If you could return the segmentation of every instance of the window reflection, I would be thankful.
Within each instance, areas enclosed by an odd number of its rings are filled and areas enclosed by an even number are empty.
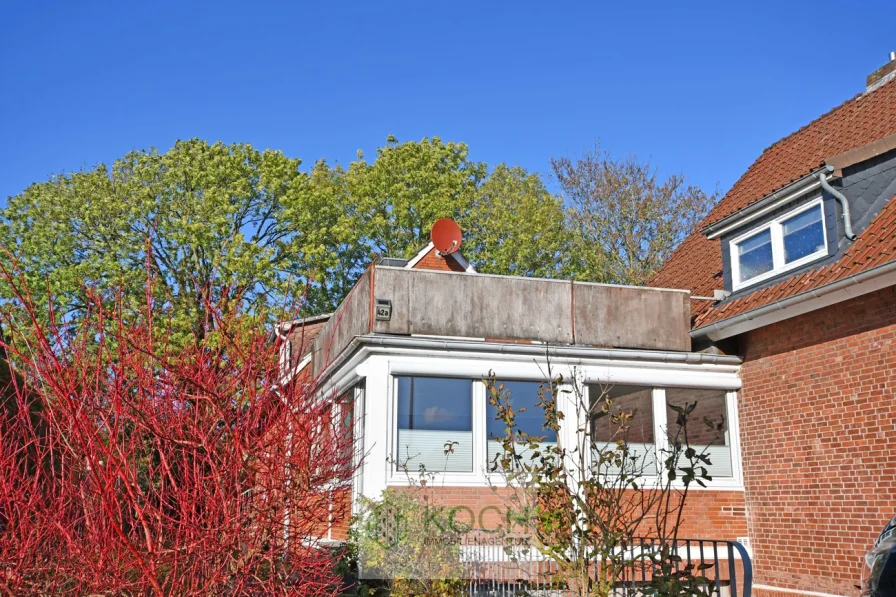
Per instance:
[[[397,376],[397,417],[398,423],[396,465],[399,470],[406,468],[412,472],[417,472],[422,464],[426,471],[459,472],[472,472],[472,380],[466,379]],[[446,444],[450,444],[450,452],[446,454]]]

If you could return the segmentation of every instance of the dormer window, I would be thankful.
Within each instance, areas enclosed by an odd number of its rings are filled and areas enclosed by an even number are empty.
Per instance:
[[[736,290],[759,282],[823,257],[827,255],[827,243],[822,202],[820,199],[780,216],[757,229],[751,230],[731,241],[731,252],[733,289]]]

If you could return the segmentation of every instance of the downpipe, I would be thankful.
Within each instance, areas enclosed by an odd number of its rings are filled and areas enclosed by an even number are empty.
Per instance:
[[[856,236],[853,232],[851,222],[850,205],[848,199],[839,191],[830,185],[827,180],[827,172],[823,171],[818,173],[817,177],[822,188],[834,197],[842,205],[842,215],[843,219],[845,236],[851,241],[856,239]]]

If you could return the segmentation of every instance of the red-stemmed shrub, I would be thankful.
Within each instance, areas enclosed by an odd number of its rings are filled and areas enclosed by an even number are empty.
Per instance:
[[[333,497],[347,488],[352,476],[352,451],[342,444],[350,439],[327,428],[327,401],[314,397],[301,377],[282,384],[278,344],[259,319],[228,306],[205,304],[205,318],[190,341],[173,343],[161,324],[164,307],[156,307],[148,290],[147,303],[134,313],[121,300],[86,292],[88,307],[75,319],[63,320],[32,297],[22,278],[9,269],[1,275],[15,297],[3,305],[3,408],[0,414],[0,595],[336,595],[340,587],[333,553],[321,541],[334,521]]]

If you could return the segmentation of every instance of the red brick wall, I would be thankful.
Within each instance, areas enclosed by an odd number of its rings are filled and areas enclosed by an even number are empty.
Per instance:
[[[684,524],[679,535],[684,538],[728,539],[734,541],[737,537],[746,536],[746,521],[743,491],[691,490],[685,508]],[[502,517],[506,511],[506,503],[488,487],[433,487],[430,491],[434,499],[443,505],[454,507],[464,506],[471,509],[476,517],[478,527],[480,516],[486,528],[491,529],[504,522]],[[465,512],[457,514],[457,520],[466,523],[470,515]],[[503,488],[497,487],[495,491],[506,492]]]
[[[461,272],[465,271],[463,267],[450,255],[442,257],[438,255],[436,249],[433,249],[428,253],[419,261],[415,264],[413,269],[422,269],[448,271]]]
[[[843,595],[857,594],[862,558],[884,525],[896,512],[896,289],[889,288],[748,333],[742,338],[745,361],[741,371],[744,388],[741,395],[740,419],[749,529],[757,584]]]
[[[348,539],[348,533],[351,522],[351,503],[352,495],[350,490],[338,490],[333,493],[332,502],[328,524],[328,534],[322,535],[332,540],[340,541],[344,541]]]

